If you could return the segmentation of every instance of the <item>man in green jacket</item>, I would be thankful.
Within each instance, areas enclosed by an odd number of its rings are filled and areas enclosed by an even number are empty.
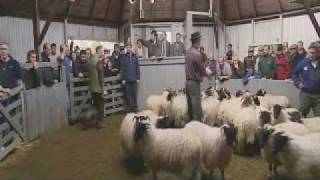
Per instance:
[[[259,58],[258,67],[258,71],[261,75],[264,78],[269,79],[273,79],[275,75],[276,71],[276,64],[274,58],[270,55],[269,54],[269,47],[265,45],[263,55]]]
[[[100,129],[100,128],[104,127],[102,125],[104,115],[104,111],[103,88],[103,80],[104,74],[103,65],[101,61],[99,59],[103,57],[103,51],[102,46],[98,46],[96,49],[96,54],[91,56],[88,63],[89,86],[89,89],[91,93],[94,108],[96,108],[97,112],[96,124],[96,128]]]

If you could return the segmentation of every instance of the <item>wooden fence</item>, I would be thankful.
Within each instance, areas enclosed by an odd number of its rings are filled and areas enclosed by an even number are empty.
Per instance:
[[[92,105],[91,95],[89,91],[88,83],[88,79],[84,78],[71,78],[70,83],[69,93],[70,103],[70,108],[69,115],[71,123],[74,123],[79,117],[80,113],[88,109]],[[124,100],[123,96],[124,96],[121,83],[120,76],[115,76],[111,77],[104,78],[104,91],[106,92],[104,95],[104,116],[114,113],[119,112],[124,110]]]
[[[23,139],[25,139],[25,128],[24,130],[25,124],[24,126],[23,111],[24,107],[23,106],[23,100],[21,90],[22,90],[21,86],[16,88],[11,90],[11,91],[7,96],[0,98],[0,160],[1,160],[11,151],[16,147],[17,143],[19,140],[19,136]]]

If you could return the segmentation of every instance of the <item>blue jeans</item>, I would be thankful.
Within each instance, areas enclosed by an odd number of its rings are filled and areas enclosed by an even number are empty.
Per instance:
[[[136,111],[138,110],[137,95],[137,82],[135,81],[128,81],[130,82],[126,82],[125,87],[125,94],[127,103],[126,103],[128,107],[128,111]]]

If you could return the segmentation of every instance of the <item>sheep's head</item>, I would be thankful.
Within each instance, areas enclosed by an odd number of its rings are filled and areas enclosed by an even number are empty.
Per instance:
[[[232,124],[226,124],[221,127],[226,138],[226,140],[228,144],[228,145],[236,147],[234,146],[236,146],[238,142],[237,135],[238,131],[237,127],[236,127]]]
[[[220,91],[218,91],[218,97],[219,95],[218,100],[221,101],[222,101],[227,98],[226,94],[224,92]]]
[[[271,112],[267,111],[261,111],[259,117],[260,122],[261,126],[264,126],[266,124],[270,124],[272,120]]]
[[[274,118],[277,119],[279,118],[281,111],[283,108],[283,107],[278,104],[275,104],[273,107]]]
[[[160,116],[157,121],[156,127],[160,129],[170,128],[169,125],[170,127],[169,123],[170,125],[169,118],[166,116]]]
[[[243,91],[242,90],[238,90],[235,95],[237,96],[235,97],[240,97],[244,95]]]
[[[247,107],[251,105],[252,105],[252,100],[253,102],[252,96],[243,96],[241,100],[241,104],[243,107]]]
[[[184,89],[181,89],[177,92],[181,94],[186,94],[187,93],[186,88],[182,88]]]
[[[205,91],[205,95],[208,96],[214,96],[214,91],[212,87],[211,87],[207,88],[207,90]]]
[[[177,91],[169,91],[168,95],[167,96],[167,101],[172,101],[175,96],[177,95],[176,92]]]
[[[253,96],[253,101],[256,106],[260,106],[260,101],[258,97],[259,96]]]
[[[298,123],[303,124],[303,122],[301,118],[302,118],[301,113],[297,111],[292,111],[294,112],[289,112],[288,115],[289,115],[289,119],[290,121]]]
[[[134,137],[134,141],[137,142],[142,138],[144,137],[144,136],[147,132],[147,131],[150,127],[150,118],[147,116],[135,116],[133,120],[135,121],[135,126]]]
[[[286,135],[285,136],[284,132],[280,132],[276,133],[273,137],[272,149],[275,154],[283,150],[283,149],[288,143],[291,139]]]
[[[263,148],[266,144],[270,137],[274,131],[274,129],[270,128],[269,128],[265,126],[264,128],[260,128],[259,126],[257,134],[258,144],[259,148]]]
[[[263,89],[259,89],[256,94],[258,96],[265,96],[266,95],[266,91]]]

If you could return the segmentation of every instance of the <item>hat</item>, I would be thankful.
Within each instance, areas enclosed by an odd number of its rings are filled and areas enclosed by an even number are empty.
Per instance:
[[[152,34],[157,33],[157,31],[156,30],[152,30],[151,33]]]
[[[120,46],[120,50],[125,50],[125,47],[124,46]]]
[[[201,36],[199,32],[194,32],[196,33],[191,34],[191,39],[189,40],[193,41],[201,38]]]
[[[253,47],[249,47],[248,52],[254,52],[254,48]]]
[[[283,45],[278,45],[277,47],[277,51],[283,51]]]
[[[290,47],[290,49],[297,49],[298,48],[297,44],[292,44]]]

